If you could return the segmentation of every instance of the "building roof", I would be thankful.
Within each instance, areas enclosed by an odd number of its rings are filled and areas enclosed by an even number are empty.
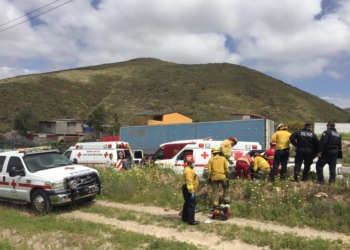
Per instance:
[[[161,115],[175,113],[177,113],[182,114],[176,111],[146,111],[144,112],[136,113],[136,115],[145,116]]]
[[[55,120],[42,120],[38,122],[63,122],[61,121],[70,122],[79,122],[83,121],[83,122],[86,120],[82,119],[59,119]]]
[[[258,117],[262,118],[266,118],[264,117],[259,115],[246,113],[233,113],[229,114],[232,116],[233,115],[246,115]]]

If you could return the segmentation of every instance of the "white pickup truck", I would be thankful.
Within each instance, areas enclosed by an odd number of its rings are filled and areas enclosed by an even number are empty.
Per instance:
[[[342,165],[341,163],[337,163],[336,168],[336,179],[340,180],[343,178],[342,171]],[[328,180],[330,175],[329,170],[329,166],[330,165],[326,164],[323,169],[323,172],[325,181],[327,181]],[[316,174],[316,163],[318,159],[317,156],[313,161],[312,165],[310,167],[310,172],[315,172]],[[295,167],[294,158],[289,158],[289,160],[287,164],[288,167]],[[304,164],[302,164],[301,169],[301,174],[304,168]]]
[[[93,200],[97,194],[100,194],[102,185],[97,171],[91,168],[74,164],[62,154],[58,151],[42,147],[36,148],[21,149],[17,151],[11,151],[0,153],[0,200],[23,204],[31,203],[34,209],[39,213],[47,213],[51,211],[54,206],[74,203],[79,200]]]

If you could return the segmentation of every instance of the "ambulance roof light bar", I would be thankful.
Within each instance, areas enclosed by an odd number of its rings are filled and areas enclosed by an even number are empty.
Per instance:
[[[117,148],[130,148],[129,144],[125,143],[119,143],[121,144],[117,144]]]
[[[38,152],[46,150],[50,150],[52,149],[51,146],[43,146],[41,147],[25,148],[17,149],[18,152],[23,153],[34,152]]]

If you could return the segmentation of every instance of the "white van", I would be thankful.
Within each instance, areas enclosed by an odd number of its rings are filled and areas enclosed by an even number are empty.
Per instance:
[[[191,154],[194,156],[195,161],[194,166],[194,170],[199,177],[202,177],[204,170],[205,166],[208,162],[211,156],[212,156],[211,151],[213,147],[220,148],[222,141],[207,140],[199,139],[194,140],[184,140],[171,142],[162,144],[156,152],[152,158],[154,162],[154,164],[166,167],[173,167],[177,172],[182,173],[184,166],[184,159],[186,155]],[[232,149],[232,153],[231,160],[234,164],[229,165],[231,171],[235,171],[235,163],[238,158],[252,150],[261,150],[262,146],[257,142],[249,142],[239,141]]]
[[[68,159],[77,164],[90,166],[95,167],[104,167],[106,162],[111,152],[114,155],[112,160],[116,163],[115,166],[115,170],[119,171],[130,168],[134,164],[130,146],[128,142],[118,141],[117,142],[111,141],[107,141],[103,142],[80,142],[70,147],[64,154]]]

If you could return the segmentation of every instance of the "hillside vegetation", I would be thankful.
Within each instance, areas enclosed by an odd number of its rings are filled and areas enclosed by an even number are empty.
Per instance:
[[[262,73],[242,66],[225,63],[191,65],[177,64],[150,58],[144,58],[118,63],[100,65],[40,74],[23,76],[0,80],[0,132],[5,132],[11,130],[14,116],[20,111],[26,108],[30,108],[40,115],[41,120],[69,118],[86,119],[97,105],[103,104],[110,115],[110,123],[113,124],[113,116],[116,112],[119,118],[118,122],[124,126],[139,124],[136,113],[151,110],[159,110],[176,111],[191,117],[195,121],[229,120],[231,113],[249,113],[263,116],[273,120],[277,123],[281,122],[298,121],[323,122],[330,120],[338,122],[346,122],[350,120],[350,114],[340,108],[321,99]]]

